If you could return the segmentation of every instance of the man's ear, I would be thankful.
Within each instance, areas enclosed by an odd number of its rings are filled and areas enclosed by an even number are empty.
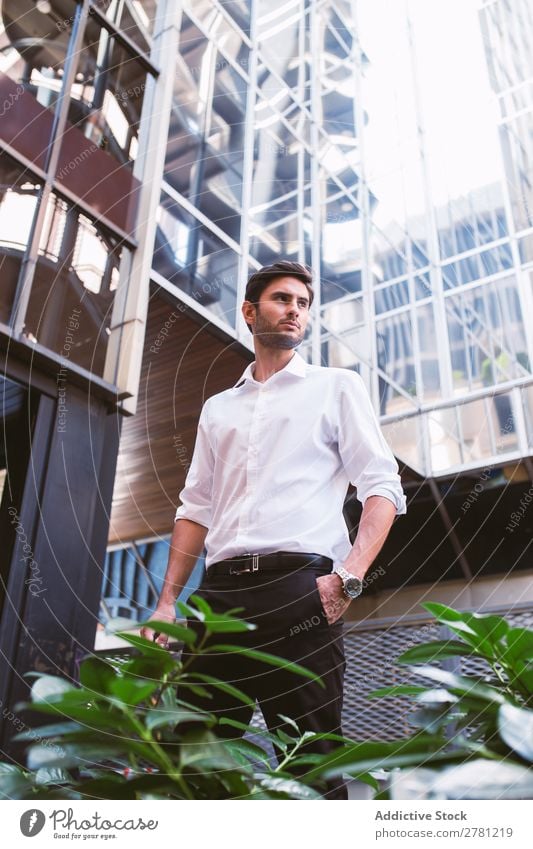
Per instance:
[[[245,300],[242,305],[241,309],[244,320],[247,325],[251,325],[255,323],[256,317],[256,305],[249,301]]]

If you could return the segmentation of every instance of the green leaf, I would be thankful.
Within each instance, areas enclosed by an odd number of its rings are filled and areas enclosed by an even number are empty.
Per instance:
[[[298,736],[302,736],[300,730],[295,720],[282,714],[278,714],[278,717],[285,723],[293,728],[296,732]]]
[[[173,638],[177,641],[185,644],[191,646],[196,642],[197,636],[191,628],[175,623],[169,623],[154,619],[143,624],[152,630]]]
[[[455,704],[459,701],[459,697],[456,695],[443,688],[437,688],[433,689],[429,689],[418,695],[416,698],[417,704],[443,706],[447,704]]]
[[[426,687],[411,685],[391,685],[373,691],[367,694],[367,698],[379,698],[389,696],[412,696],[417,695],[426,691]]]
[[[445,685],[453,692],[493,703],[505,703],[505,697],[496,689],[486,685],[482,684],[471,678],[460,676],[445,670],[429,666],[418,667],[413,667],[413,673],[420,676],[429,678]]]
[[[259,761],[266,764],[270,762],[269,754],[264,749],[248,740],[238,739],[233,740],[224,740],[222,744],[229,750],[232,757],[241,764],[247,764]]]
[[[122,665],[121,670],[122,674],[141,678],[160,683],[164,677],[174,670],[178,670],[180,665],[169,651],[164,651],[160,657],[138,656],[127,661]]]
[[[127,632],[117,632],[118,637],[132,645],[144,655],[151,657],[159,657],[163,655],[168,658],[168,650],[159,644],[138,635]]]
[[[76,722],[62,722],[43,726],[39,726],[35,729],[28,729],[14,736],[13,740],[24,741],[32,741],[37,742],[43,739],[67,735],[72,732],[79,731],[81,726]]]
[[[184,602],[178,600],[177,606],[182,615],[187,618],[187,617],[196,619],[201,622],[203,622],[205,617],[203,613],[195,607]],[[190,599],[197,598],[199,596],[191,596]]]
[[[322,795],[312,788],[294,779],[286,778],[279,778],[266,775],[259,779],[260,787],[269,792],[275,794],[277,798],[282,797],[287,799],[300,800],[306,800],[321,799]]]
[[[160,686],[159,682],[148,682],[142,679],[137,679],[129,677],[118,677],[111,683],[111,695],[117,698],[125,705],[137,705],[149,698]]]
[[[445,658],[475,654],[474,651],[462,642],[451,640],[437,641],[414,646],[404,652],[396,658],[396,662],[408,664],[425,663],[441,660]]]
[[[507,656],[514,661],[526,661],[533,660],[533,631],[525,628],[512,628],[507,632],[506,639],[506,660]]]
[[[43,675],[36,680],[31,689],[31,695],[32,701],[36,703],[54,701],[63,696],[65,693],[74,691],[77,689],[70,683],[64,679],[55,676],[47,675]]]
[[[275,732],[279,740],[284,743],[288,746],[294,746],[297,741],[296,738],[290,736],[283,731],[284,730],[278,728]]]
[[[116,671],[106,662],[96,657],[90,657],[82,662],[80,666],[80,683],[87,689],[96,693],[103,694],[109,693],[112,683],[116,677]]]
[[[113,732],[119,737],[126,733],[135,732],[135,727],[127,715],[114,709],[103,709],[94,705],[73,705],[63,702],[57,704],[44,702],[33,705],[33,709],[43,713],[55,715],[59,714],[77,722],[86,730],[94,731]]]
[[[180,689],[185,688],[189,689],[196,695],[202,698],[208,698],[212,700],[213,694],[209,692],[206,688],[198,684],[193,683],[186,680],[185,674],[180,680],[179,685]]]
[[[311,781],[320,776],[332,778],[346,773],[356,778],[362,773],[378,770],[388,770],[393,768],[430,763],[451,763],[464,760],[471,751],[459,747],[449,751],[444,750],[447,741],[439,736],[418,734],[414,737],[394,742],[372,742],[354,743],[324,755],[321,764],[311,769],[306,776],[306,780]]]
[[[533,762],[533,711],[522,708],[506,703],[500,707],[498,718],[498,726],[500,735],[505,742],[524,759]]]
[[[23,770],[14,764],[0,763],[0,799],[8,800],[23,799],[31,799],[33,795],[33,785],[30,776]]]
[[[192,595],[189,600],[194,602],[202,615],[202,620],[207,630],[213,633],[240,633],[255,630],[257,625],[252,624],[228,614],[213,611],[206,600],[196,595]]]
[[[324,682],[319,676],[302,666],[268,653],[263,652],[259,650],[247,648],[226,644],[218,644],[209,646],[209,652],[220,652],[234,654],[239,654],[248,658],[261,661],[272,666],[282,668],[287,671],[315,681],[325,688]]]
[[[230,718],[222,717],[219,721],[219,725],[228,725],[246,733],[246,732],[262,738],[270,742],[275,747],[283,751],[286,751],[286,746],[280,742],[276,735],[262,728],[256,726],[252,726]]]
[[[183,722],[197,722],[211,726],[215,724],[216,720],[212,715],[206,712],[198,710],[188,710],[180,709],[170,710],[159,708],[148,711],[144,721],[147,729],[150,730],[168,725],[173,728]]]
[[[211,771],[225,770],[235,768],[236,764],[232,759],[229,752],[224,746],[210,731],[204,729],[197,731],[191,731],[184,735],[180,747],[180,764],[182,768],[194,766],[196,770]]]
[[[35,782],[40,785],[59,784],[72,784],[73,782],[72,776],[65,769],[53,768],[44,768],[44,767],[37,770],[35,774]]]
[[[195,681],[199,680],[203,682],[212,684],[216,688],[232,696],[232,697],[245,704],[253,706],[255,705],[255,699],[245,693],[227,682],[222,681],[212,676],[202,673],[195,672],[188,675],[184,675],[182,681],[191,678]]]
[[[108,744],[103,740],[95,740],[93,734],[86,734],[84,740],[78,740],[62,744],[59,752],[54,751],[48,746],[31,746],[28,753],[28,765],[30,769],[49,768],[57,767],[61,769],[68,769],[73,767],[86,768],[97,766],[103,761],[108,761],[114,759],[122,759],[129,754],[137,758],[141,758],[150,764],[154,762],[154,756],[151,748],[148,744],[125,738],[112,738]]]
[[[466,611],[461,612],[437,603],[425,603],[423,606],[451,630],[458,634],[462,639],[486,657],[490,659],[498,659],[502,649],[500,643],[505,637],[509,629],[508,623],[501,617],[490,614],[479,614]]]

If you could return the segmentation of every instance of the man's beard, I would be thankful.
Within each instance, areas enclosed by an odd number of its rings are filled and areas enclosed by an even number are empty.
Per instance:
[[[305,332],[301,332],[297,336],[275,329],[280,325],[273,325],[261,315],[259,305],[256,308],[256,319],[254,331],[254,337],[258,338],[262,345],[269,348],[284,349],[291,349],[297,347],[303,340]]]

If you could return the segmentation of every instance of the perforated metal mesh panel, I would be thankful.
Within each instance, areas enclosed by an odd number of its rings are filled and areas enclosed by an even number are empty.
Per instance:
[[[418,622],[412,625],[390,626],[379,629],[353,630],[345,635],[345,650],[347,663],[343,715],[343,730],[345,735],[354,739],[390,740],[402,737],[412,732],[407,719],[412,702],[406,697],[384,697],[376,699],[368,699],[368,694],[374,690],[391,685],[421,683],[421,679],[415,679],[406,667],[396,664],[395,660],[403,652],[412,646],[440,638],[439,626],[432,622]]]
[[[433,621],[378,628],[353,630],[345,635],[345,649],[347,661],[343,718],[343,730],[345,735],[354,739],[393,740],[413,732],[414,726],[410,724],[408,717],[412,709],[412,701],[407,697],[385,697],[378,699],[367,699],[368,693],[376,689],[395,684],[419,684],[428,685],[428,680],[412,674],[409,669],[394,662],[395,658],[412,646],[433,640],[442,639],[450,634]],[[491,670],[488,664],[480,658],[459,657],[450,662],[458,674],[488,676]],[[533,608],[512,613],[501,612],[512,627],[533,627]]]
[[[401,684],[417,684],[428,685],[428,680],[415,675],[408,668],[394,662],[397,657],[412,646],[434,640],[445,639],[450,634],[432,620],[399,625],[390,624],[380,627],[350,629],[345,633],[346,673],[343,718],[343,731],[346,736],[358,740],[394,740],[413,733],[414,727],[409,721],[413,701],[407,697],[386,697],[375,699],[367,699],[369,692],[387,686]],[[491,670],[486,662],[479,658],[459,657],[445,663],[461,675],[488,676]],[[533,627],[533,608],[513,613],[501,612],[512,627]],[[260,710],[256,709],[252,724],[265,729],[264,720]]]

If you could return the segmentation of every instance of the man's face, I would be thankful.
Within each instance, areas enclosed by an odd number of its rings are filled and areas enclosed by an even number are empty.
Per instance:
[[[296,278],[289,276],[284,276],[276,279],[263,290],[257,305],[245,300],[242,310],[245,320],[252,328],[255,341],[266,347],[288,349],[294,348],[302,342],[309,318],[309,293],[304,283]]]

